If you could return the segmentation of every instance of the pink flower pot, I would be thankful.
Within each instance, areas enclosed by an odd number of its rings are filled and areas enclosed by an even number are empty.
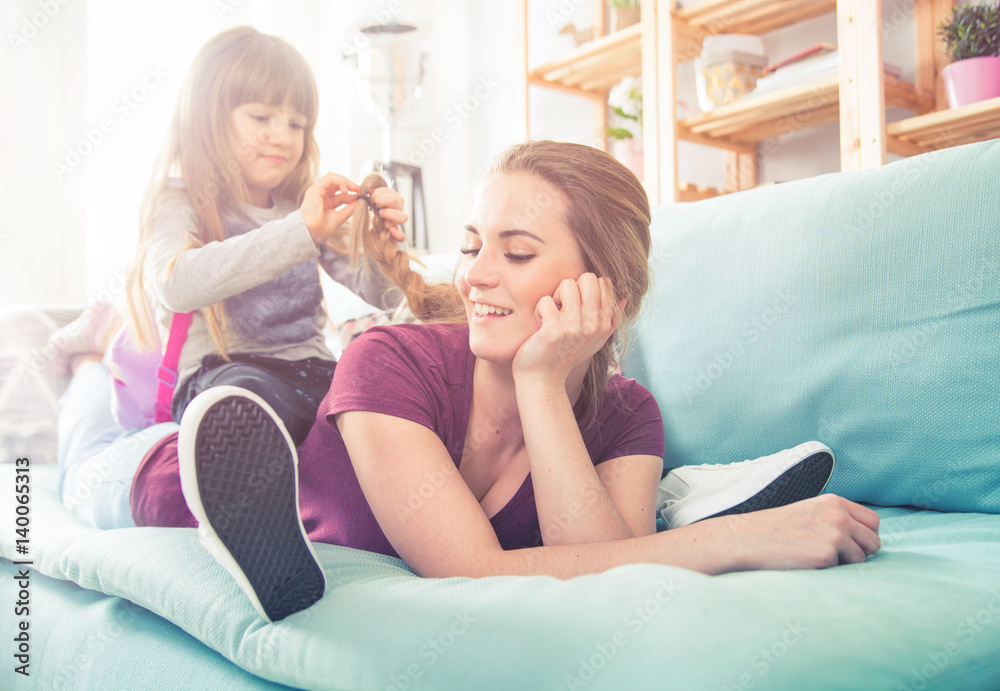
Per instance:
[[[1000,96],[1000,57],[977,57],[962,60],[949,64],[942,69],[942,75],[950,108],[957,108],[972,103]]]

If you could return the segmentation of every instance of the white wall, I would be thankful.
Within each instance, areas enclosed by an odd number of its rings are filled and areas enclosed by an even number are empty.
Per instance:
[[[418,26],[427,58],[422,100],[400,119],[393,138],[393,158],[423,167],[431,252],[450,252],[459,244],[472,184],[499,150],[525,137],[522,56],[519,52],[516,0],[175,0],[171,3],[121,0],[7,0],[0,11],[5,40],[0,49],[0,87],[5,96],[0,113],[0,307],[26,301],[81,301],[119,287],[118,275],[133,250],[140,196],[162,140],[183,74],[198,47],[225,27],[247,23],[287,39],[303,53],[315,72],[320,91],[320,121],[317,127],[322,169],[357,176],[363,161],[381,158],[381,128],[356,97],[354,72],[341,55],[361,27],[390,18]],[[787,180],[839,169],[836,124],[788,134],[770,143],[760,178]],[[534,67],[573,47],[572,39],[556,32],[568,21],[582,28],[591,24],[591,0],[530,0],[529,5],[529,60]],[[589,101],[532,87],[531,136],[594,143],[593,111]],[[903,67],[905,79],[913,75],[912,1],[882,0],[887,60]],[[770,58],[779,59],[819,41],[835,41],[835,19],[830,15],[766,37]],[[711,187],[723,183],[722,157],[715,151],[684,145],[679,163],[682,179]],[[680,99],[697,108],[690,66],[680,70]],[[74,162],[66,147],[86,153]],[[68,163],[69,173],[53,166]]]
[[[79,260],[85,253],[86,179],[76,176],[57,183],[50,164],[61,157],[67,133],[84,131],[85,86],[87,62],[86,42],[80,28],[86,21],[85,3],[55,4],[47,14],[36,1],[10,0],[0,5],[0,24],[3,38],[0,48],[0,93],[4,94],[0,114],[0,306],[31,300],[60,301],[84,295],[85,263]]]

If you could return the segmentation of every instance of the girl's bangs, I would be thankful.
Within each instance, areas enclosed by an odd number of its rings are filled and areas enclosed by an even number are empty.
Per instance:
[[[258,45],[238,60],[227,81],[228,102],[231,108],[250,102],[280,105],[289,97],[292,106],[312,124],[316,122],[318,106],[315,81],[311,71],[300,55],[276,40],[267,40],[264,45]]]

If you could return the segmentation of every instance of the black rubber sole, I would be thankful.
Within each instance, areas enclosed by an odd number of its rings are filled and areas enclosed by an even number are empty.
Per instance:
[[[277,621],[308,607],[323,596],[325,587],[324,576],[301,532],[297,506],[294,458],[285,437],[267,412],[251,399],[234,396],[215,402],[200,419],[195,445],[195,461],[200,499],[211,527],[246,576],[269,618]]]
[[[787,470],[756,494],[745,501],[729,509],[712,515],[703,519],[754,512],[766,509],[779,507],[816,496],[824,489],[832,473],[834,462],[833,456],[829,452],[822,451],[811,455]]]

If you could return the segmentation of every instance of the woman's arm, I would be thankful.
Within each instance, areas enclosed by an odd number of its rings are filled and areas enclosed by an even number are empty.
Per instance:
[[[592,358],[613,333],[613,292],[609,280],[586,272],[577,280],[563,280],[552,297],[543,298],[535,309],[540,329],[523,344],[514,360],[513,367],[518,410],[530,464],[540,527],[545,545],[607,541],[648,534],[654,531],[653,503],[662,461],[651,456],[622,459],[602,472],[595,468],[582,438],[567,389],[567,381],[581,378]],[[604,478],[614,470],[617,481],[613,492]]]
[[[609,460],[595,467],[585,445],[564,383],[531,380],[517,383],[517,397],[523,432],[529,459],[541,534],[546,545],[609,541],[649,534],[655,531],[654,506],[656,489],[662,467],[662,459],[650,455],[632,456]]]
[[[540,547],[505,551],[501,548],[487,516],[463,480],[440,439],[430,429],[409,420],[376,413],[353,411],[339,414],[336,419],[362,488],[375,517],[396,551],[418,575],[430,577],[470,576],[475,577],[511,574],[546,575],[566,578],[633,563],[655,563],[673,565],[713,574],[739,570],[767,568],[776,569],[817,568],[859,562],[879,548],[877,513],[832,495],[758,513],[707,520],[684,528],[620,540]],[[413,493],[418,491],[419,503],[413,504]]]

